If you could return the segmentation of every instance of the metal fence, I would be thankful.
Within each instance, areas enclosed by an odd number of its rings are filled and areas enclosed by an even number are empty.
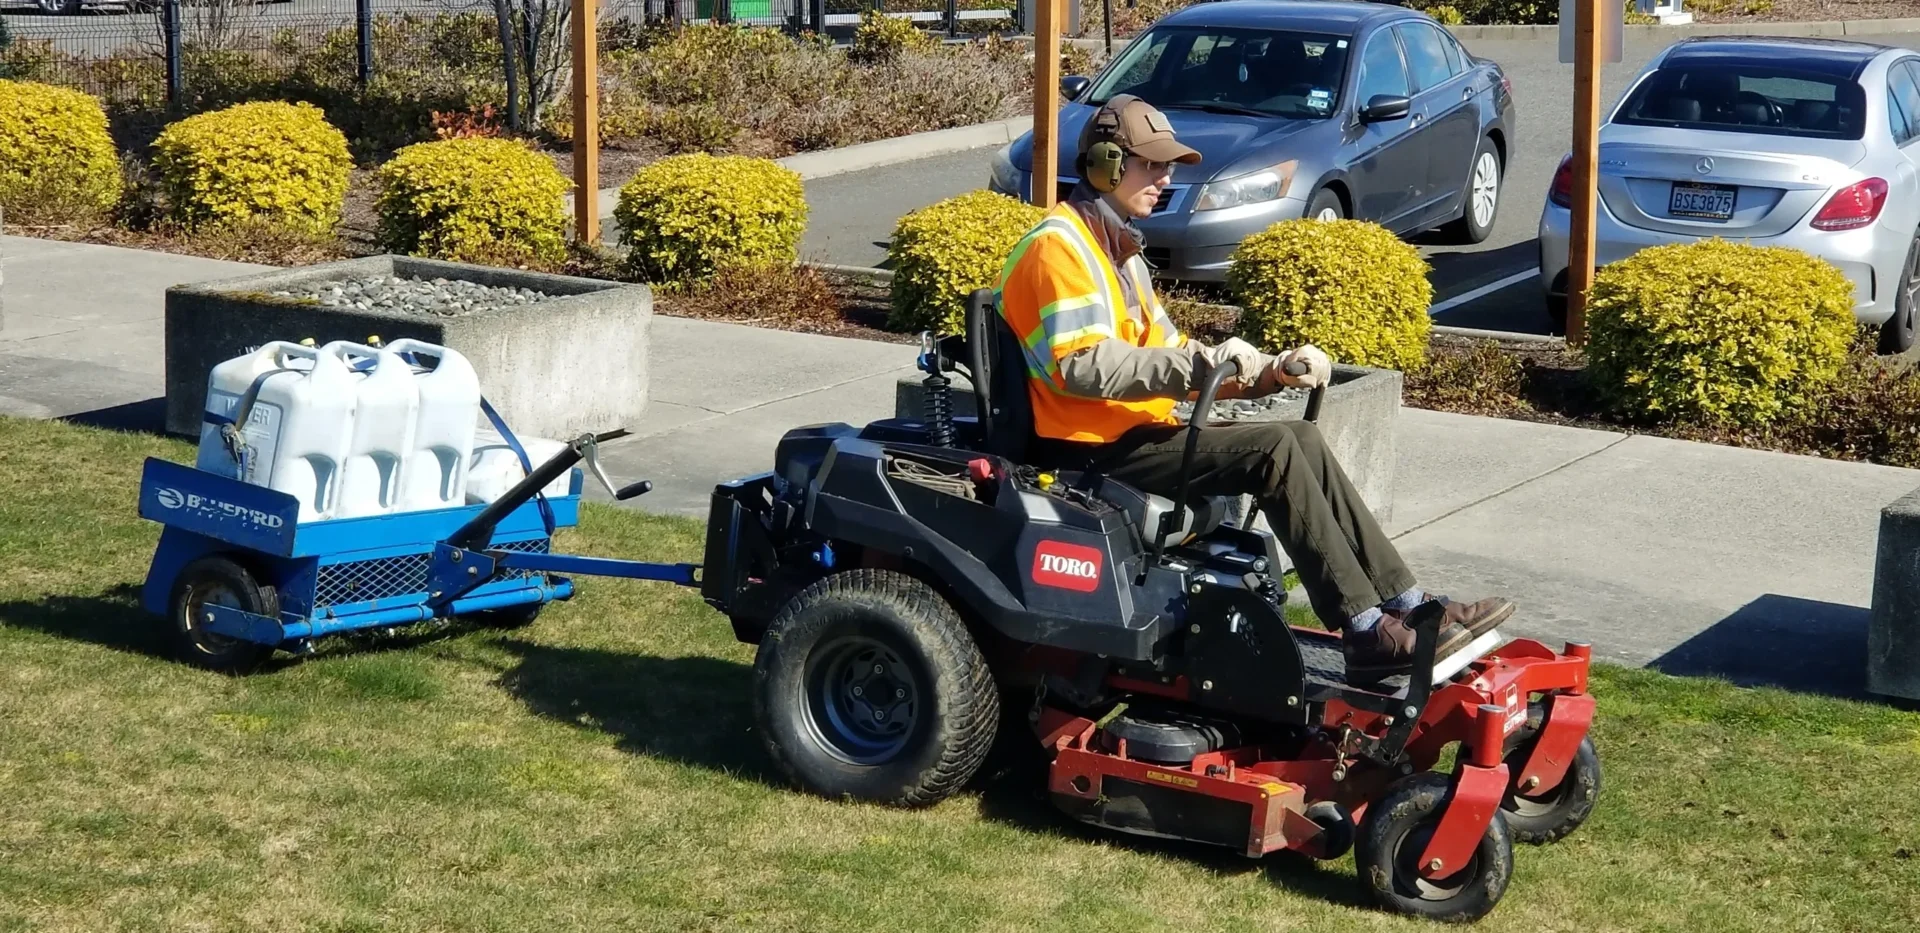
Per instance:
[[[471,82],[479,67],[491,81],[504,79],[499,17],[548,17],[546,37],[564,57],[566,0],[10,0],[0,0],[0,16],[9,40],[0,51],[0,74],[80,88],[121,109],[178,109],[242,99],[287,78],[343,90],[363,88],[386,74],[422,84]],[[1022,33],[1034,0],[601,0],[601,22],[731,22],[848,39],[864,10],[875,9],[951,36],[988,32]]]

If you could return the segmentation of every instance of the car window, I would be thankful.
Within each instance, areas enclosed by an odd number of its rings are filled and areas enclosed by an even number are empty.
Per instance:
[[[1447,59],[1450,72],[1455,75],[1461,74],[1468,70],[1468,59],[1467,55],[1458,42],[1451,34],[1443,30],[1434,30],[1439,36]]]
[[[1401,37],[1415,94],[1430,89],[1450,80],[1453,74],[1448,65],[1438,32],[1424,23],[1407,23],[1394,27]]]
[[[1858,139],[1863,135],[1865,90],[1848,78],[1792,70],[1791,63],[1713,62],[1659,68],[1631,92],[1615,118],[1615,123],[1819,138]],[[1902,95],[1902,105],[1910,115],[1920,108],[1919,94],[1910,101]]]
[[[1357,84],[1356,105],[1364,106],[1376,95],[1405,96],[1409,94],[1407,75],[1397,44],[1389,32],[1381,31],[1369,40],[1362,59],[1360,77]]]
[[[1889,68],[1888,77],[1887,102],[1890,132],[1896,143],[1904,143],[1911,139],[1913,117],[1902,97],[1911,99],[1913,95],[1913,75],[1902,63]],[[1902,92],[1902,84],[1906,85],[1904,96]]]
[[[1174,37],[1171,31],[1162,31],[1129,48],[1100,76],[1095,95],[1088,100],[1096,106],[1119,94],[1130,94],[1147,97],[1146,89]]]
[[[1118,62],[1097,80],[1087,101],[1095,106],[1120,93],[1132,93],[1163,110],[1191,109],[1308,119],[1327,117],[1338,107],[1348,59],[1349,39],[1335,35],[1229,27],[1162,27],[1145,44],[1159,44],[1156,60],[1172,64],[1156,73],[1131,61]],[[1142,69],[1143,77],[1135,78],[1130,72]]]
[[[1887,94],[1899,102],[1900,122],[1895,124],[1894,142],[1907,142],[1914,137],[1914,132],[1920,132],[1920,70],[1913,65],[1920,65],[1920,61],[1906,60],[1887,68]]]

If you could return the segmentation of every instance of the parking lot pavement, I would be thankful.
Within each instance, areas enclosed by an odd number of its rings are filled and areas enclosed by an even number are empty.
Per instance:
[[[1572,139],[1572,67],[1558,62],[1557,42],[1550,40],[1467,41],[1470,51],[1499,62],[1512,80],[1516,109],[1516,136],[1492,236],[1478,245],[1450,245],[1430,233],[1412,240],[1433,266],[1436,324],[1525,333],[1546,333],[1548,326],[1538,269],[1537,224],[1551,177]],[[883,264],[886,241],[897,218],[910,210],[986,185],[991,147],[915,162],[808,182],[807,193],[814,212],[802,251],[812,260],[862,265]],[[1607,63],[1602,70],[1602,112],[1616,102],[1633,76],[1668,41],[1635,39],[1625,42],[1621,63]],[[1920,34],[1853,37],[1892,45],[1920,47]]]

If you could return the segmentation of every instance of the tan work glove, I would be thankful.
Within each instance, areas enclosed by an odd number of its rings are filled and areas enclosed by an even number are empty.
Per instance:
[[[1213,347],[1202,346],[1202,354],[1213,367],[1229,360],[1237,365],[1237,372],[1224,383],[1219,397],[1225,398],[1239,396],[1248,388],[1255,386],[1268,368],[1273,358],[1265,355],[1240,338],[1232,337]]]
[[[1325,352],[1310,343],[1279,355],[1273,364],[1273,374],[1284,386],[1309,389],[1329,384],[1331,377],[1331,360]],[[1297,361],[1307,363],[1307,372],[1296,376],[1286,372],[1288,364]]]

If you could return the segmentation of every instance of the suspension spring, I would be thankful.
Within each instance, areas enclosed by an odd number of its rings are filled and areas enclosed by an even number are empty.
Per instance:
[[[924,409],[930,445],[938,447],[951,448],[955,445],[956,432],[953,417],[951,381],[937,372],[928,376],[923,382],[926,392]]]

